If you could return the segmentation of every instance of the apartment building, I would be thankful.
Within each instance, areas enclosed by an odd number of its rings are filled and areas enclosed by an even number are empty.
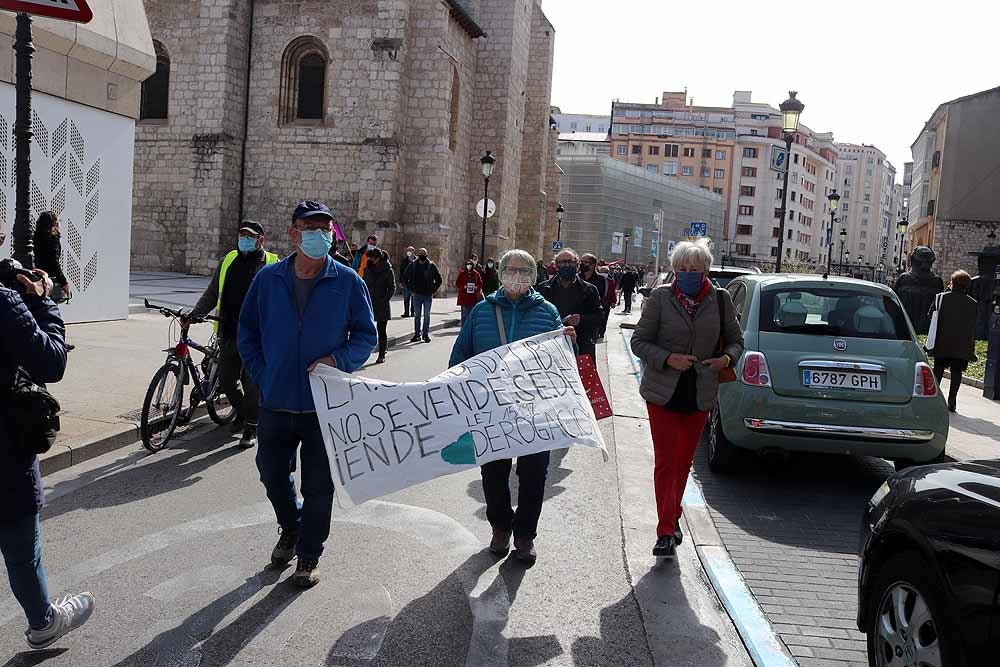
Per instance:
[[[893,243],[897,214],[894,194],[895,178],[895,169],[883,152],[874,146],[863,144],[838,143],[837,185],[840,196],[839,225],[847,230],[844,253],[845,259],[856,263],[859,257],[864,265],[877,267],[880,263],[889,265],[888,249]],[[839,235],[840,227],[834,232]]]
[[[683,182],[711,191],[729,202],[736,145],[735,113],[731,107],[695,106],[688,103],[687,92],[666,92],[652,104],[635,103],[615,101],[612,105],[610,138],[612,158],[642,168],[652,175],[680,178]],[[726,210],[726,230],[730,225],[731,211]]]
[[[578,133],[596,133],[607,134],[610,126],[610,117],[606,115],[574,114],[555,112],[551,115],[559,134]]]
[[[997,156],[1000,152],[1000,134],[997,130],[997,120],[1000,116],[1000,87],[942,103],[932,114],[911,147],[913,162],[909,214],[908,241],[910,246],[927,245],[934,249],[939,257],[934,269],[944,275],[960,268],[974,271],[976,263],[968,254],[980,250],[987,245],[996,245],[1000,227],[1000,170],[997,165]]]
[[[754,102],[750,91],[737,91],[734,95],[733,107],[737,132],[735,157],[729,206],[732,221],[726,237],[727,253],[742,259],[776,259],[782,201],[783,173],[770,169],[771,147],[784,147],[780,111],[766,103]],[[784,246],[785,260],[800,264],[820,264],[826,261],[826,229],[829,224],[826,196],[835,185],[836,150],[831,133],[817,134],[801,123],[793,141],[788,185],[789,191]]]

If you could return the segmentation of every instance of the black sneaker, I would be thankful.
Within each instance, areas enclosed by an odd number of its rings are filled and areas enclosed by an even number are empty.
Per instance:
[[[514,542],[515,552],[514,556],[520,561],[528,565],[533,565],[537,559],[537,555],[534,546],[533,539],[525,539],[515,537]]]
[[[240,449],[251,449],[257,445],[257,431],[256,426],[252,426],[248,425],[245,429],[242,437],[238,445]]]
[[[680,526],[679,519],[675,526],[675,534],[674,532],[675,543],[678,547],[683,542],[684,536]]]
[[[675,556],[676,552],[676,545],[674,536],[659,536],[653,549],[653,555],[657,557],[665,557],[670,558]]]
[[[381,364],[385,362],[385,355],[384,354],[380,355],[379,355],[375,362],[375,364]]]
[[[271,559],[272,565],[276,567],[283,567],[289,564],[295,555],[295,549],[299,536],[299,529],[286,529],[282,528],[280,536],[278,541],[272,552]]]
[[[419,334],[415,334],[410,340],[409,342],[414,343],[420,342],[421,338]]]
[[[430,343],[431,341],[431,339],[429,335],[425,335],[422,339],[424,343]]]
[[[296,570],[293,576],[293,583],[298,587],[303,589],[312,587],[319,583],[320,577],[318,570],[318,558],[299,557],[298,558]]]

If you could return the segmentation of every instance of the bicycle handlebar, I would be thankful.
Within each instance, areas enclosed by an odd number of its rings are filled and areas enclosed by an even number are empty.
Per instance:
[[[221,322],[220,318],[211,315],[199,316],[194,316],[186,315],[179,310],[175,310],[161,305],[151,304],[148,299],[144,299],[144,307],[148,309],[153,309],[157,310],[165,317],[172,317],[180,319],[187,319],[190,323],[195,324],[201,323],[205,321],[212,321]]]

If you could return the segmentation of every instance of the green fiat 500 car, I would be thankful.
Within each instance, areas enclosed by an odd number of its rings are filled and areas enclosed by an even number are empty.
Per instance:
[[[744,333],[746,350],[737,367],[738,381],[724,384],[709,422],[708,452],[710,468],[715,471],[730,468],[743,450],[778,450],[853,454],[880,457],[893,461],[898,469],[943,460],[949,425],[947,406],[909,320],[894,293],[885,286],[849,278],[763,274],[737,277],[728,286]]]

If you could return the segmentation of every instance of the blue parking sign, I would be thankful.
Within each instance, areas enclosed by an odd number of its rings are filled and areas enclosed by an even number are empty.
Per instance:
[[[557,240],[552,243],[552,251],[554,254],[559,252],[564,249],[564,245],[561,240]]]
[[[707,223],[699,221],[695,221],[690,223],[689,228],[689,236],[694,237],[703,237],[707,236]]]

